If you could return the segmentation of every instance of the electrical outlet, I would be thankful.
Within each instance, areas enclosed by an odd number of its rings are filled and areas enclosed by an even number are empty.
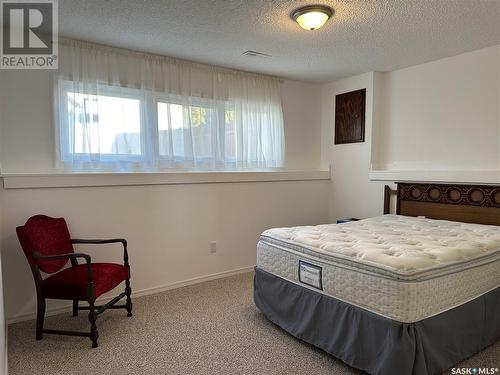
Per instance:
[[[211,241],[213,242],[210,242],[210,253],[216,253],[217,251],[217,243],[215,241]]]

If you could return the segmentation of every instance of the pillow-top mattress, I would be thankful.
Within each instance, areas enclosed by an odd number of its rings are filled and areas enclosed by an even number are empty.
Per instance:
[[[467,302],[500,286],[500,227],[391,215],[386,215],[354,222],[346,223],[271,229],[262,233],[257,249],[257,267],[283,278],[400,322],[415,322],[440,313]],[[314,272],[315,282],[307,282],[308,272]]]

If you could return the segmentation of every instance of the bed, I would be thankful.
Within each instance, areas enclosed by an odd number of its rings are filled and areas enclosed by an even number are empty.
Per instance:
[[[254,281],[254,301],[267,318],[291,334],[326,351],[350,365],[372,374],[433,374],[448,368],[494,343],[500,338],[500,230],[500,188],[493,186],[399,183],[396,191],[385,188],[384,215],[355,222],[287,228],[273,228],[262,233],[257,248],[257,263]],[[389,196],[394,193],[398,196],[396,215],[389,215]]]

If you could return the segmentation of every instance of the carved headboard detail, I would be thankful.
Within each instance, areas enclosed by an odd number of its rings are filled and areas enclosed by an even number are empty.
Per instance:
[[[470,185],[434,183],[397,183],[397,192],[386,186],[385,191],[384,213],[389,213],[389,200],[391,194],[397,193],[397,203],[396,214],[411,216],[424,216],[430,218],[475,223],[500,225],[500,186],[484,185]]]

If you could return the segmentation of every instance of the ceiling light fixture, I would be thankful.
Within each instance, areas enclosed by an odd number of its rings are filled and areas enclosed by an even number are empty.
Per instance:
[[[292,12],[291,17],[294,20],[304,29],[309,30],[314,30],[319,28],[323,26],[334,13],[333,9],[327,6],[323,5],[312,5],[303,7],[297,9]]]

